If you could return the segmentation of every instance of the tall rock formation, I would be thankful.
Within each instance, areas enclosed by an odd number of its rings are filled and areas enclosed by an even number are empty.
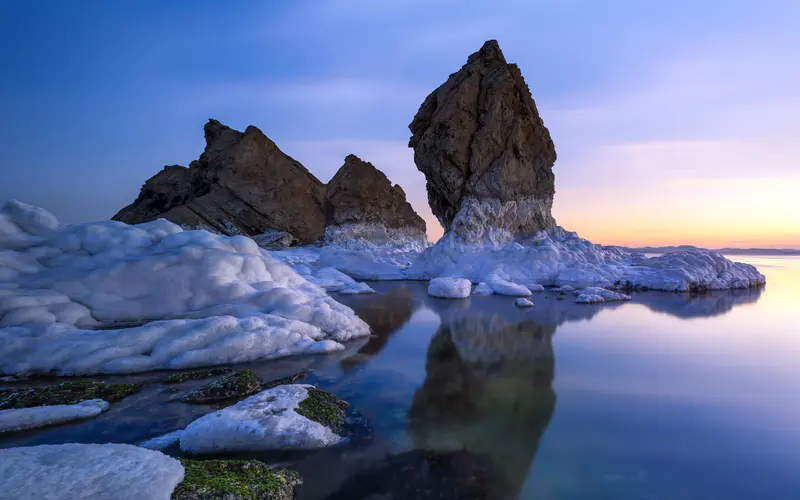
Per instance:
[[[340,168],[328,184],[323,205],[326,224],[326,241],[335,242],[355,237],[373,241],[390,240],[399,234],[425,242],[426,224],[407,201],[405,193],[399,185],[393,185],[383,173],[371,164],[351,154],[346,157],[344,165]]]
[[[145,183],[137,199],[114,216],[114,220],[135,224],[163,218],[183,226],[208,229],[225,234],[260,235],[269,229],[288,233],[304,244],[321,239],[324,233],[325,219],[322,208],[326,186],[298,162],[285,154],[255,126],[249,126],[244,133],[232,129],[212,119],[204,127],[206,148],[197,161],[192,161],[188,169],[180,166],[168,166]]]
[[[426,176],[429,205],[446,230],[470,242],[506,240],[556,226],[551,211],[555,188],[552,168],[556,159],[555,147],[548,131],[539,115],[534,101],[518,67],[507,63],[496,41],[490,40],[477,52],[469,56],[466,64],[426,98],[409,127],[412,133],[409,146],[413,148],[416,167]]]

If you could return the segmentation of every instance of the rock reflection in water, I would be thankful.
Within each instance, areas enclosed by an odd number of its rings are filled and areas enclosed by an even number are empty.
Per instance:
[[[486,498],[516,498],[535,456],[539,442],[551,419],[556,403],[556,396],[553,390],[554,364],[552,340],[556,325],[541,325],[531,320],[510,324],[499,316],[469,316],[450,320],[438,329],[428,349],[425,383],[414,395],[409,413],[409,432],[417,449],[445,454],[463,450],[477,456],[486,456],[495,470]]]

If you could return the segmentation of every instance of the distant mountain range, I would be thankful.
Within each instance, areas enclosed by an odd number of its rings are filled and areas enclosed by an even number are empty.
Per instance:
[[[703,251],[712,251],[724,254],[739,255],[787,256],[800,256],[800,249],[772,249],[750,248],[749,249],[737,248],[708,249],[689,245],[680,245],[678,246],[650,247],[651,246],[635,248],[620,246],[617,247],[629,252],[650,253],[665,253],[681,251],[690,251],[694,250]]]

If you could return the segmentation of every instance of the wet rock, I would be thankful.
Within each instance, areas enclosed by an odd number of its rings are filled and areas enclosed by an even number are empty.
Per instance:
[[[227,375],[218,380],[205,385],[187,394],[183,399],[184,402],[197,403],[204,403],[229,400],[236,398],[242,398],[256,393],[261,390],[261,382],[256,374],[252,370],[245,369]]]
[[[327,185],[324,204],[326,224],[326,240],[336,240],[342,237],[362,237],[369,240],[379,240],[392,239],[392,232],[401,232],[425,242],[426,223],[413,209],[406,199],[405,193],[399,185],[393,185],[385,175],[373,165],[351,154],[345,158],[345,162]]]
[[[266,464],[257,460],[214,460],[200,461],[180,459],[185,471],[184,480],[176,487],[171,496],[172,500],[209,500],[213,499],[228,500],[289,500],[294,498],[297,487],[303,482],[296,472],[284,469],[273,468]]]
[[[212,368],[214,369],[190,372],[183,372],[172,374],[161,382],[165,384],[173,384],[182,383],[188,380],[194,380],[206,378],[219,375],[227,374],[233,371],[231,368]]]
[[[7,390],[0,393],[0,410],[19,408],[28,408],[49,405],[72,405],[88,400],[101,399],[110,403],[119,401],[132,394],[137,393],[141,390],[141,384],[108,384],[104,382],[93,380],[73,380],[50,386],[30,388],[22,388]]]
[[[180,166],[168,166],[145,183],[137,199],[112,218],[130,224],[136,224],[163,218],[185,227],[207,229],[224,234],[260,235],[269,230],[278,230],[289,234],[301,242],[310,243],[323,237],[325,221],[322,209],[325,186],[298,162],[284,153],[256,127],[250,125],[243,133],[232,129],[212,119],[204,127],[206,148],[197,161],[192,161],[188,169]]]
[[[516,65],[507,63],[497,42],[491,39],[477,52],[469,56],[466,64],[426,98],[409,127],[412,133],[409,146],[413,148],[416,166],[426,177],[429,203],[433,212],[447,231],[455,231],[463,238],[470,241],[478,240],[497,230],[512,236],[533,233],[556,226],[551,211],[555,190],[553,168],[556,157],[556,151],[548,130],[541,119],[528,87]]]
[[[296,409],[296,413],[321,424],[329,428],[337,434],[343,435],[344,431],[343,427],[346,419],[346,410],[350,405],[334,395],[312,387],[308,387],[308,397],[301,401]]]
[[[272,380],[263,384],[262,385],[262,389],[268,389],[282,385],[293,384],[297,382],[297,380],[301,379],[307,376],[307,372],[300,372],[291,376]]]

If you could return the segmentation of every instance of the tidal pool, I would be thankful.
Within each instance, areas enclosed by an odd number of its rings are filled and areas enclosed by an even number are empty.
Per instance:
[[[657,292],[634,293],[632,302],[582,306],[549,291],[533,295],[534,308],[518,309],[511,297],[492,296],[455,300],[428,298],[423,282],[375,282],[376,296],[333,296],[351,307],[372,327],[374,335],[332,355],[300,357],[243,365],[267,380],[307,371],[305,380],[350,402],[358,417],[349,444],[315,452],[263,454],[258,458],[295,469],[303,475],[302,499],[396,498],[581,499],[800,498],[800,258],[732,257],[757,265],[769,282],[764,289],[717,292],[695,296]],[[101,377],[108,381],[153,382],[94,419],[0,437],[0,447],[73,442],[138,442],[180,428],[216,407],[170,401],[207,381],[188,381],[175,392],[160,383],[164,372],[125,377]]]

